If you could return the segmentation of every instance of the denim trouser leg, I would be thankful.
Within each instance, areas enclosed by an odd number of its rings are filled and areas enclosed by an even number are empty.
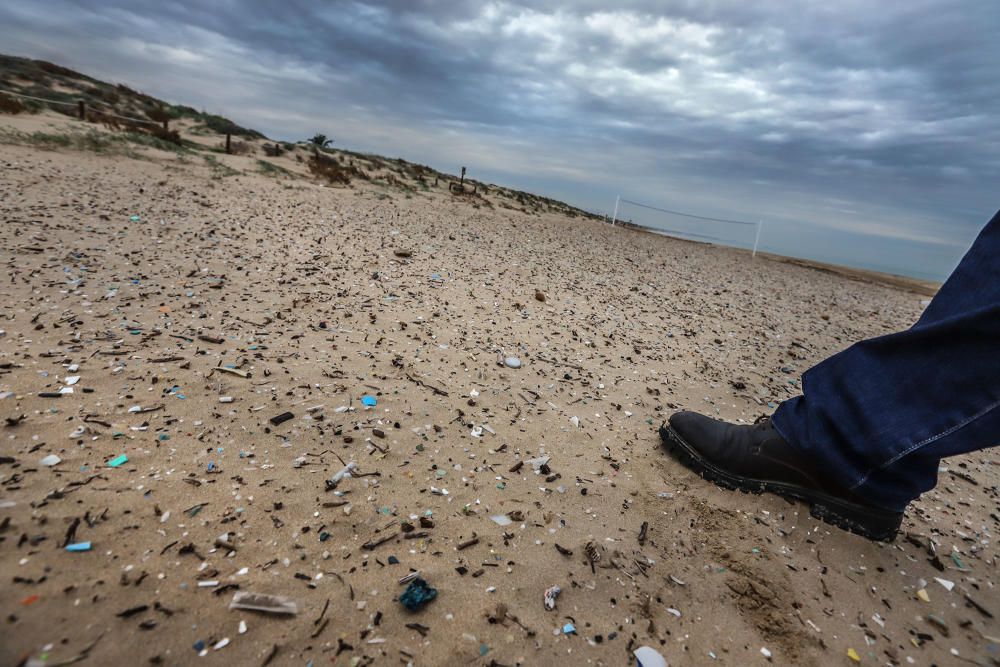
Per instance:
[[[803,395],[782,403],[773,415],[772,423],[788,442],[811,453],[843,485],[878,506],[896,511],[935,485],[939,459],[1000,444],[1000,212],[996,213],[914,326],[902,332],[863,341],[805,371],[802,380]]]

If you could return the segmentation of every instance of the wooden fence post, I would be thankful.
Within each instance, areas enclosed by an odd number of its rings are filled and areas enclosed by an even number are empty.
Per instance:
[[[464,165],[461,169],[461,172],[460,185],[464,187],[464,179],[466,172],[466,168]]]
[[[165,131],[169,131],[168,124],[169,120],[165,118],[162,123],[163,129]]]
[[[84,100],[78,100],[78,115],[80,120],[85,120],[86,116],[86,104]]]
[[[231,135],[227,131],[226,136],[225,150],[227,154],[231,154]]]

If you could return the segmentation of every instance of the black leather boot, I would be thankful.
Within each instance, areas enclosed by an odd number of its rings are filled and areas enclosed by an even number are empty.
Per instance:
[[[810,503],[812,516],[831,524],[873,540],[890,541],[896,536],[904,514],[872,506],[851,492],[832,483],[819,466],[810,461],[808,455],[787,443],[767,419],[753,425],[734,425],[692,412],[677,412],[659,429],[663,442],[681,463],[721,487],[755,493],[766,491]]]

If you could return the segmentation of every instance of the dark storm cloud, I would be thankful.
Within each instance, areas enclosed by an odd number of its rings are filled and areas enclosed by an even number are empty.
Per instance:
[[[111,2],[12,3],[0,8],[0,50],[53,60],[227,115],[281,138],[299,138],[319,129],[335,136],[342,145],[399,155],[450,170],[464,163],[486,178],[562,197],[590,209],[608,210],[617,193],[671,208],[693,208],[703,213],[768,219],[801,235],[800,248],[781,247],[781,234],[770,244],[776,251],[808,252],[810,229],[825,243],[833,230],[842,238],[839,261],[845,261],[860,235],[944,247],[947,258],[933,271],[944,272],[996,206],[1000,171],[1000,40],[1000,4],[917,0],[905,3],[837,2],[515,2],[472,3],[402,0],[382,2]],[[922,258],[908,255],[895,261],[903,270]]]

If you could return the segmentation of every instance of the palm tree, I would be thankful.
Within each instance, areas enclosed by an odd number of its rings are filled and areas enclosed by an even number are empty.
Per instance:
[[[327,139],[326,135],[317,133],[307,142],[313,145],[314,154],[318,155],[319,149],[324,149],[333,143],[333,139]]]

